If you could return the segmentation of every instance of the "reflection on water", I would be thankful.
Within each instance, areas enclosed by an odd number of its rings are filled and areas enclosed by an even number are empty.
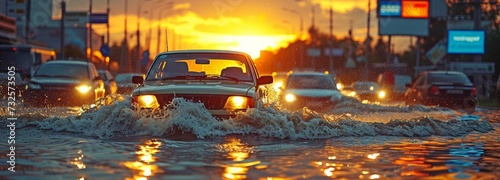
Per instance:
[[[147,140],[142,144],[138,146],[139,150],[134,153],[137,155],[138,160],[131,162],[124,162],[123,165],[129,169],[133,171],[134,174],[132,178],[127,178],[125,179],[143,180],[147,180],[147,177],[152,177],[157,173],[161,171],[154,163],[157,159],[154,155],[159,152],[159,147],[163,144],[155,139],[151,140]]]
[[[249,156],[249,154],[253,151],[253,147],[249,146],[246,144],[242,143],[240,139],[231,137],[226,139],[224,143],[218,146],[218,148],[227,151],[227,157],[231,159],[233,162],[228,162],[223,165],[225,167],[224,169],[223,178],[232,179],[247,179],[247,174],[248,168],[252,166],[259,165],[261,161],[246,161]]]

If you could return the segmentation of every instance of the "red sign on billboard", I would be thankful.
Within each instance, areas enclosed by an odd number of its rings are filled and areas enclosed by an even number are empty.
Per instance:
[[[421,0],[403,0],[402,3],[402,10],[401,17],[404,18],[428,18],[429,16],[429,1]]]

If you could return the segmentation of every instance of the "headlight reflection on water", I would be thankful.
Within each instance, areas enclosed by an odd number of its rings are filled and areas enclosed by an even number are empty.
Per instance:
[[[149,178],[146,178],[154,175],[154,174],[159,172],[160,170],[158,166],[154,164],[153,164],[156,160],[155,156],[154,155],[159,152],[159,148],[162,144],[162,143],[155,140],[149,140],[144,143],[145,144],[139,145],[139,150],[135,152],[138,157],[138,161],[130,162],[124,162],[123,165],[128,168],[134,172],[134,177],[132,178],[128,178],[126,179],[142,180],[146,180]]]

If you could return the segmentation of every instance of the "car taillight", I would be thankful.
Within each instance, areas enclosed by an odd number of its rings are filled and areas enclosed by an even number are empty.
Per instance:
[[[477,93],[477,91],[475,87],[473,87],[471,91],[471,95],[475,96]]]
[[[437,86],[431,86],[430,91],[429,91],[431,95],[438,95],[439,93],[439,87]]]

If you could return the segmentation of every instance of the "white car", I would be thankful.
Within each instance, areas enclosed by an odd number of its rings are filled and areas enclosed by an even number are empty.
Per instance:
[[[323,111],[327,110],[331,108],[342,99],[343,96],[339,90],[337,89],[335,81],[332,76],[324,73],[314,72],[293,72],[287,76],[281,91],[280,101],[284,108],[290,110],[296,110],[304,108],[302,107],[307,107],[312,110],[319,111]]]
[[[242,52],[222,50],[185,50],[181,51],[174,51],[164,52],[158,55],[155,59],[147,73],[145,79],[141,76],[134,76],[132,81],[141,85],[132,92],[132,104],[140,109],[152,109],[161,108],[171,103],[174,98],[182,98],[197,103],[203,103],[205,108],[214,116],[235,116],[237,111],[245,111],[249,108],[257,108],[261,107],[263,103],[264,93],[261,87],[266,84],[270,84],[273,80],[271,76],[259,76],[255,64],[249,55]]]

